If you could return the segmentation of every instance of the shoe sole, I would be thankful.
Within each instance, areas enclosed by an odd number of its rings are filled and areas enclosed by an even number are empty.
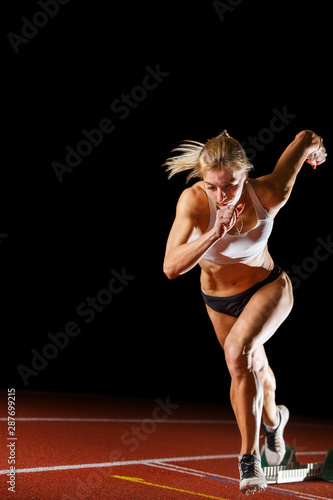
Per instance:
[[[283,405],[278,405],[277,408],[279,409],[281,416],[281,422],[279,428],[281,425],[282,435],[283,436],[285,428],[289,420],[290,414],[288,408]],[[279,463],[269,463],[268,457],[271,452],[272,454],[271,450],[266,451],[266,445],[265,447],[265,454],[267,462],[270,466],[279,466],[283,460],[284,459],[285,451]]]
[[[267,486],[268,485],[264,485],[260,486],[255,486],[247,487],[239,490],[242,492],[242,493],[247,495],[252,493],[253,494],[256,492],[260,492],[265,490]]]

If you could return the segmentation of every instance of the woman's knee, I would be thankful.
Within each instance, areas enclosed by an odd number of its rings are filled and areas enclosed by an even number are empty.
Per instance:
[[[253,355],[246,345],[245,345],[228,337],[225,341],[224,348],[226,363],[231,377],[240,377],[254,369],[253,362]]]

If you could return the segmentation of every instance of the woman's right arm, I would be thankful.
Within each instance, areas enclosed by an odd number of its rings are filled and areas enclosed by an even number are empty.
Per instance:
[[[169,279],[174,279],[192,269],[196,265],[211,246],[221,237],[216,234],[215,227],[194,241],[188,243],[188,240],[192,234],[195,227],[198,227],[198,221],[201,211],[197,209],[198,203],[198,194],[193,189],[189,188],[184,191],[180,197],[177,206],[175,219],[168,238],[165,255],[163,270],[166,275]]]

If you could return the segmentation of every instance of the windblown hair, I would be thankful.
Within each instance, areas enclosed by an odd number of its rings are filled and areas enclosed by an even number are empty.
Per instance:
[[[188,171],[187,182],[193,178],[202,178],[205,171],[210,170],[242,171],[247,174],[253,167],[247,157],[244,149],[238,141],[230,136],[226,130],[216,137],[208,141],[204,144],[199,142],[187,140],[182,143],[176,148],[171,151],[182,153],[170,158],[162,165],[167,167],[168,177],[170,179],[176,174],[181,172]]]

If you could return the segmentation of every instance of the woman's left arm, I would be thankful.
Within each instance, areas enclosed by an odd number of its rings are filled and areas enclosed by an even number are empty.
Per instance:
[[[324,162],[327,155],[320,136],[309,130],[304,130],[297,134],[293,142],[288,146],[279,159],[272,173],[258,178],[256,183],[256,191],[262,203],[267,209],[278,210],[285,204],[290,195],[298,174],[306,160],[314,168]]]

